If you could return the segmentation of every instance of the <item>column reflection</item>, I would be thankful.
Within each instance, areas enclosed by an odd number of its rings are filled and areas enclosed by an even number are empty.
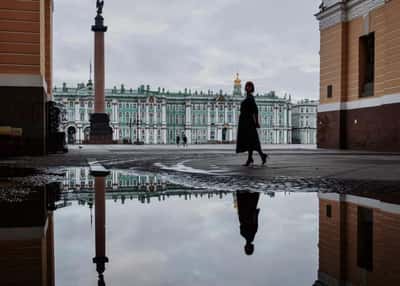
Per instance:
[[[106,221],[106,177],[109,173],[91,173],[95,178],[95,243],[95,256],[92,262],[96,264],[96,270],[98,274],[98,285],[101,286],[105,285],[104,275],[105,269],[105,264],[110,261],[106,255],[106,231],[105,227]]]

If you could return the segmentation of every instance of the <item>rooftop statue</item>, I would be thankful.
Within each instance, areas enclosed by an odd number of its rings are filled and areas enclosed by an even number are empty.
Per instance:
[[[103,11],[104,1],[105,0],[99,1],[101,0],[97,0],[96,6],[97,8],[97,14],[100,15],[101,15]]]

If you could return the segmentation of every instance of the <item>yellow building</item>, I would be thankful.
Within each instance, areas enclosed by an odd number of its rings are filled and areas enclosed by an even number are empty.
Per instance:
[[[22,140],[25,153],[40,155],[46,152],[46,101],[51,98],[52,74],[52,26],[53,0],[0,0],[0,95],[1,99],[0,110],[0,126],[8,126],[22,129]]]
[[[321,34],[320,59],[320,103],[318,111],[318,146],[322,148],[358,149],[388,151],[400,151],[400,4],[400,0],[349,0],[345,1],[333,0],[323,0],[319,12],[316,16],[319,21]]]

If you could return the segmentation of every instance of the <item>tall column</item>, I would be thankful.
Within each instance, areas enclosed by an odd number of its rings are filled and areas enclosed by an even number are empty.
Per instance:
[[[104,32],[108,29],[103,26],[103,29],[94,30],[92,27],[92,29],[95,33],[95,37],[94,41],[95,47],[94,53],[95,65],[94,80],[95,78],[95,92],[94,113],[105,113],[105,98],[104,94],[105,84],[105,74],[104,51]]]
[[[105,71],[104,48],[104,37],[107,30],[107,26],[104,26],[104,19],[102,15],[104,1],[97,0],[97,15],[95,18],[95,25],[91,26],[94,33],[94,57],[95,61],[94,77],[95,81],[94,85],[95,87],[94,112],[91,116],[90,143],[95,144],[112,144],[112,129],[109,125],[110,121],[109,117],[105,112],[105,97],[104,93],[105,83]]]

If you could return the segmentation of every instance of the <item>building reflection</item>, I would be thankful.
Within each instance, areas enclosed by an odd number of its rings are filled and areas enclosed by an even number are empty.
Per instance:
[[[181,198],[185,200],[200,199],[205,198],[212,199],[217,198],[222,199],[233,193],[230,191],[224,191],[218,190],[212,191],[201,189],[186,188],[175,185],[165,180],[163,177],[155,175],[140,175],[132,171],[126,170],[110,170],[110,174],[105,177],[105,194],[106,200],[111,200],[124,204],[126,200],[137,200],[144,204],[149,204],[152,200],[159,201],[164,201],[169,198],[174,197]],[[64,202],[75,201],[82,205],[86,205],[92,208],[93,204],[95,189],[94,191],[95,177],[91,176],[89,168],[85,167],[74,167],[66,170],[65,177],[62,183],[62,198]],[[270,192],[268,196],[274,196],[274,193]]]
[[[318,281],[313,285],[395,285],[399,285],[400,279],[400,193],[392,192],[371,192],[360,194],[355,194],[319,193],[319,260]]]
[[[56,202],[60,189],[58,184],[47,184],[47,186],[23,189],[16,189],[11,186],[6,186],[12,195],[0,199],[0,251],[1,285],[33,285],[50,286],[55,285],[54,246],[54,231],[53,212],[56,208]]]

